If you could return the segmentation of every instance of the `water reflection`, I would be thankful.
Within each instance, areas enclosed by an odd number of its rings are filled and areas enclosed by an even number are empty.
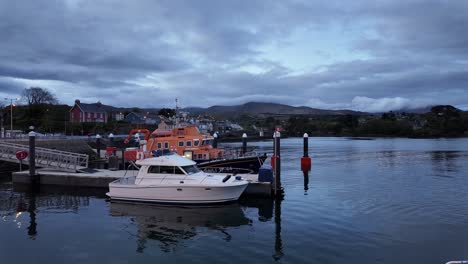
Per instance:
[[[430,155],[433,167],[433,171],[435,172],[435,176],[444,177],[452,177],[452,173],[453,174],[459,171],[460,165],[457,164],[457,159],[464,155],[464,152],[454,151],[430,151]]]
[[[233,204],[214,206],[177,206],[115,202],[110,203],[110,214],[113,216],[129,216],[135,224],[137,228],[137,252],[144,252],[146,246],[147,240],[156,240],[160,242],[160,247],[163,251],[168,252],[176,248],[181,241],[193,238],[200,232],[197,228],[207,228],[211,230],[215,230],[222,234],[224,240],[229,241],[232,237],[228,228],[251,224],[252,221],[245,216],[243,211],[239,204]]]
[[[274,204],[272,199],[264,198],[245,198],[241,197],[240,201],[239,199],[239,204],[244,207],[255,208],[259,209],[258,210],[258,220],[262,222],[266,222],[271,220],[273,217],[273,210]]]
[[[27,229],[28,231],[27,233],[30,239],[36,239],[37,231],[36,212],[36,194],[37,193],[33,192],[29,194],[29,206],[27,212],[28,210],[29,216],[29,225]]]
[[[276,199],[275,202],[275,252],[273,256],[274,261],[278,261],[284,256],[283,249],[283,243],[281,235],[281,206],[282,200],[280,199]]]
[[[77,213],[80,207],[89,206],[89,198],[87,191],[82,189],[80,197],[76,193],[81,192],[74,188],[69,190],[61,188],[48,186],[30,185],[19,184],[14,186],[13,191],[10,189],[0,189],[0,215],[3,221],[10,221],[15,222],[18,228],[22,228],[27,222],[26,233],[30,239],[35,240],[39,233],[39,224],[37,220],[37,213],[43,213],[51,214],[68,212]],[[28,219],[25,219],[26,215]]]
[[[304,195],[307,195],[307,192],[309,188],[309,172],[305,171],[303,172],[304,184]]]

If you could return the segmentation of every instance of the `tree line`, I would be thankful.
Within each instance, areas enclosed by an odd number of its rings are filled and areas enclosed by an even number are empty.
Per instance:
[[[284,134],[288,136],[301,136],[306,132],[311,135],[322,136],[377,136],[400,137],[455,137],[468,136],[468,113],[449,105],[432,106],[430,112],[421,114],[411,113],[400,113],[390,112],[381,114],[355,115],[350,114],[346,115],[310,116],[303,115],[299,116],[292,116],[288,118],[269,117],[261,119],[245,116],[239,122],[246,126],[251,126],[262,129],[265,131],[272,131],[280,127],[284,130]]]
[[[284,118],[271,116],[263,118],[256,116],[242,115],[239,120],[234,120],[246,128],[246,132],[257,134],[259,129],[266,132],[272,131],[280,127],[284,130],[284,134],[291,136],[301,136],[304,132],[318,136],[386,136],[409,137],[453,137],[468,136],[468,113],[449,105],[433,106],[428,113],[419,114],[413,113],[402,113],[390,112],[376,115],[344,115],[310,116],[303,115]],[[24,90],[22,94],[23,105],[14,106],[14,128],[25,131],[32,125],[36,127],[36,131],[47,133],[63,133],[77,135],[84,135],[98,133],[127,133],[133,126],[127,123],[110,119],[108,123],[69,123],[69,114],[70,106],[59,103],[55,95],[46,89],[38,87],[32,87]],[[4,127],[8,129],[11,112],[10,105],[2,104],[0,108],[0,117]],[[164,108],[159,110],[159,115],[170,118],[176,114],[174,109]],[[144,127],[152,130],[158,127],[153,125]],[[140,112],[135,107],[134,112]]]

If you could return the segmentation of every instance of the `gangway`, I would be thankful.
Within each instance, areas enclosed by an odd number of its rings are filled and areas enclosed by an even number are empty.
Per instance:
[[[37,167],[49,168],[58,170],[76,172],[88,168],[89,155],[84,154],[76,153],[45,148],[37,147],[35,149],[35,163]],[[0,160],[10,162],[18,163],[20,162],[16,157],[16,153],[19,151],[29,151],[29,146],[7,142],[0,142]],[[29,156],[21,162],[24,164],[29,165]]]

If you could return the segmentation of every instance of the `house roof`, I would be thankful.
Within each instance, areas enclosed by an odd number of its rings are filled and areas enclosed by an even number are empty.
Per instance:
[[[143,117],[140,113],[130,112],[130,114],[129,112],[125,118],[132,117],[130,116],[135,116],[136,118],[143,119]]]
[[[98,103],[89,104],[81,103],[74,103],[84,112],[91,112],[102,113],[106,113],[106,109],[105,108],[102,104]]]

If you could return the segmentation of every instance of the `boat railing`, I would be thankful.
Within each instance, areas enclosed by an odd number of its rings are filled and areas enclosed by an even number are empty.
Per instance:
[[[225,148],[220,158],[223,159],[229,160],[230,159],[237,159],[243,157],[258,157],[264,155],[266,155],[266,152],[262,154],[259,153],[257,148],[251,148],[247,150],[248,151],[244,153],[242,149],[243,148]]]
[[[242,174],[250,174],[254,173],[254,171],[249,169],[242,168],[224,167],[207,167],[203,168],[200,168],[203,172],[208,173],[223,173]]]

